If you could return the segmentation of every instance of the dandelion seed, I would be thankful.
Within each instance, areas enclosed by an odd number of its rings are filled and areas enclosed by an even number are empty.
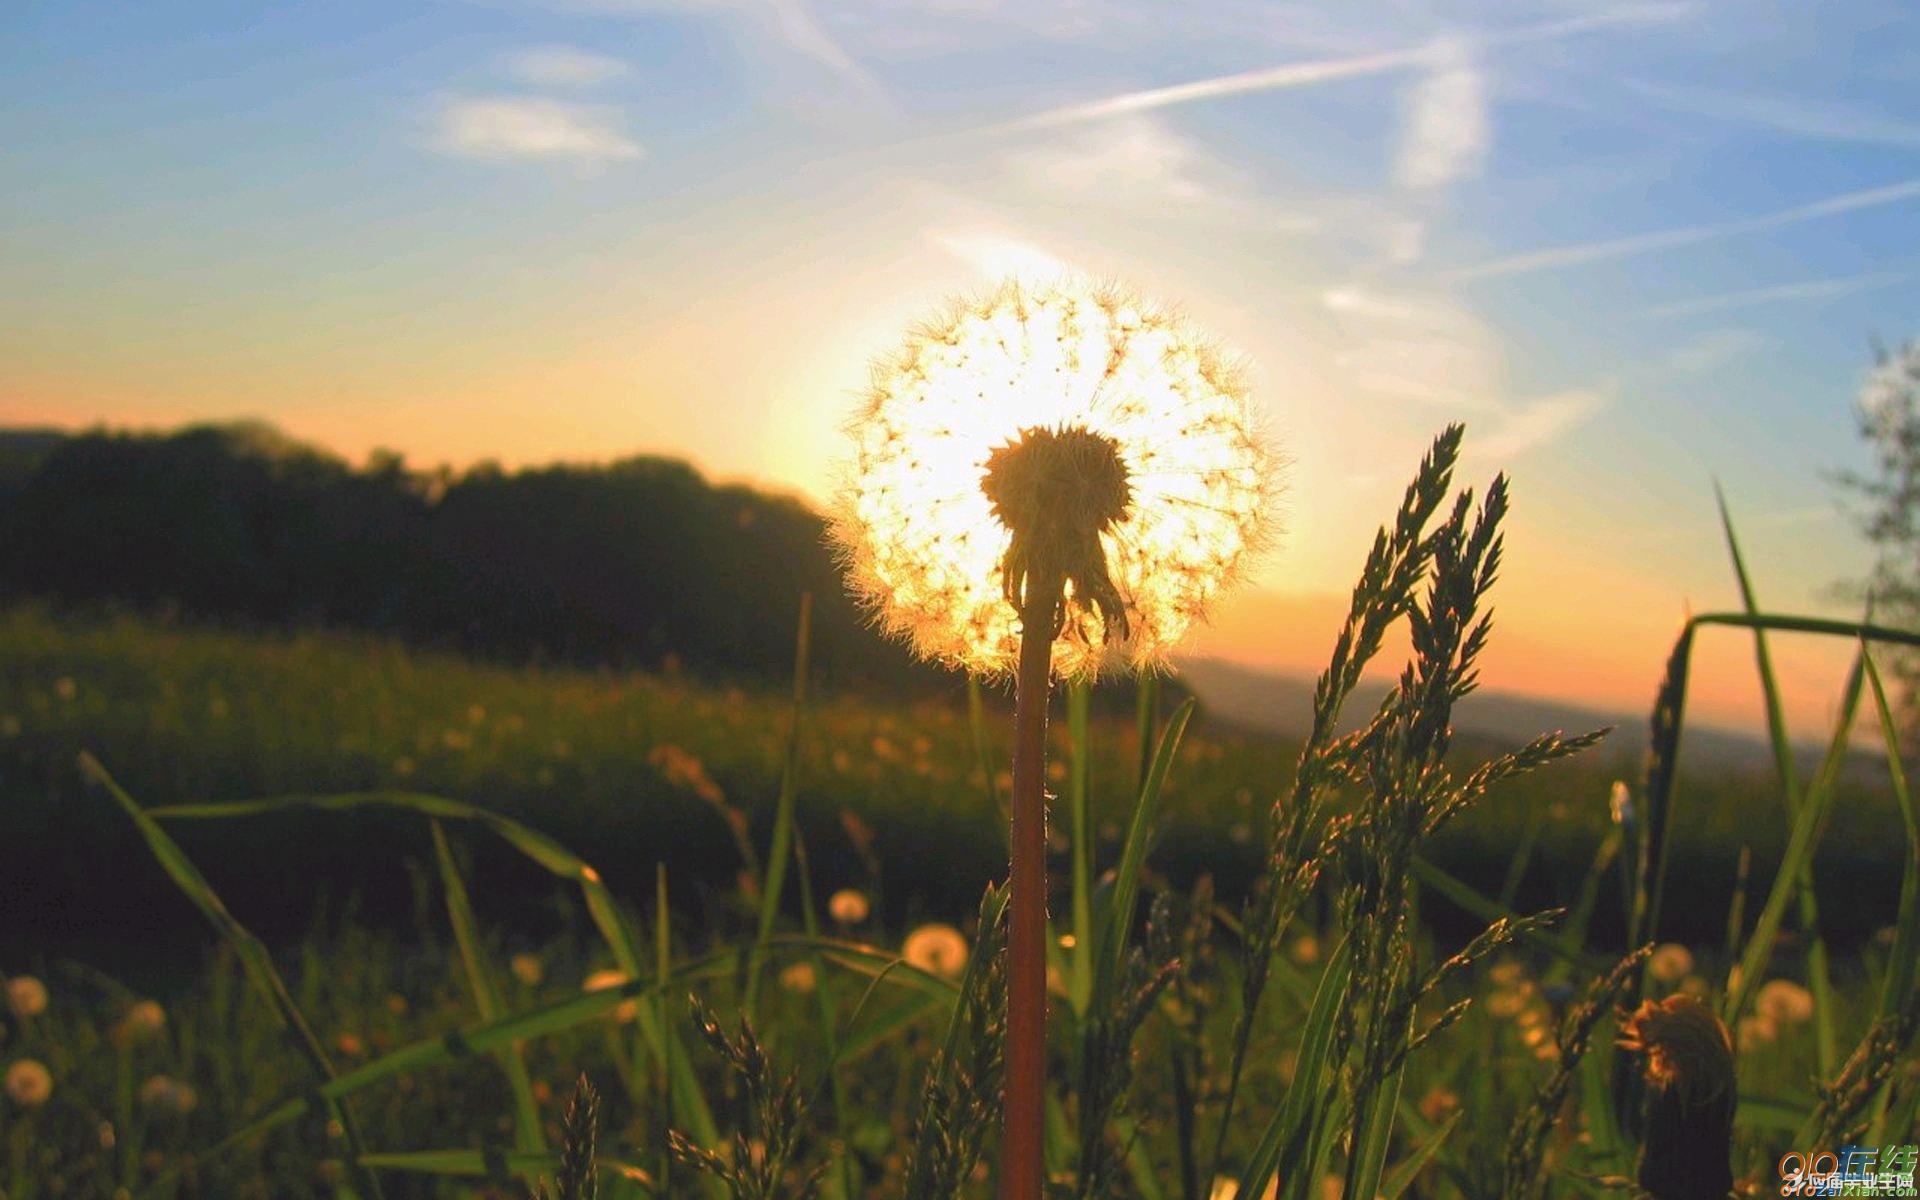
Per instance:
[[[869,899],[860,891],[848,888],[836,891],[830,898],[828,904],[829,915],[838,924],[845,927],[853,927],[865,923],[870,913]]]
[[[951,925],[932,923],[921,926],[910,933],[903,947],[902,955],[908,963],[931,974],[955,978],[964,970],[969,954],[969,946],[963,935]]]
[[[26,1018],[38,1016],[47,1009],[49,996],[45,985],[36,977],[23,975],[10,978],[6,984],[6,996],[9,1007],[16,1016]]]
[[[1647,962],[1647,970],[1652,977],[1659,982],[1670,985],[1680,982],[1692,972],[1694,965],[1693,955],[1686,947],[1677,943],[1664,943],[1655,948]]]
[[[1755,1002],[1755,1011],[1780,1025],[1801,1024],[1811,1019],[1814,1013],[1814,1001],[1811,992],[1801,985],[1786,979],[1773,979],[1760,986]]]
[[[5,1093],[14,1104],[24,1108],[38,1107],[46,1103],[52,1093],[53,1083],[51,1072],[41,1063],[32,1059],[21,1059],[10,1065],[5,1073]]]

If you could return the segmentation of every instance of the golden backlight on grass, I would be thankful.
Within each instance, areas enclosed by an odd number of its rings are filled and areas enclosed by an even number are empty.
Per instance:
[[[1062,634],[1052,649],[1055,674],[1078,675],[1121,663],[1154,665],[1172,649],[1260,540],[1272,488],[1273,460],[1258,438],[1239,371],[1188,323],[1122,292],[1077,281],[1041,285],[1007,285],[980,301],[962,304],[913,332],[898,355],[877,365],[870,394],[850,428],[854,441],[835,532],[855,590],[871,604],[883,628],[926,657],[985,674],[1010,675],[1017,660],[1020,626],[1007,586],[1008,531],[982,486],[990,455],[1034,430],[1089,432],[1109,442],[1124,469],[1125,510],[1097,536],[1124,621],[1107,620],[1079,580],[1068,581]]]

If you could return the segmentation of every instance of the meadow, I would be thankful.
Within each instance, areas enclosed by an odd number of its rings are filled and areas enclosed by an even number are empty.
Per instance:
[[[8,1196],[519,1196],[580,1149],[564,1108],[582,1074],[597,1088],[601,1195],[873,1197],[990,1195],[998,902],[988,885],[1004,871],[1005,695],[966,686],[904,702],[851,692],[810,695],[803,619],[794,688],[651,673],[498,665],[343,633],[252,633],[19,607],[0,616],[0,829],[9,849],[0,961],[7,975],[0,1183]],[[1904,780],[1837,739],[1810,771],[1778,740],[1773,767],[1675,773],[1681,713],[1673,673],[1661,690],[1651,766],[1552,742],[1514,768],[1509,747],[1451,746],[1453,778],[1491,786],[1405,858],[1416,923],[1379,934],[1379,954],[1423,967],[1396,1019],[1428,1027],[1416,1053],[1388,1054],[1373,1077],[1340,1062],[1374,1044],[1341,1008],[1374,995],[1352,983],[1373,916],[1332,881],[1338,865],[1301,885],[1265,943],[1257,928],[1289,797],[1356,737],[1296,743],[1221,726],[1147,684],[1135,704],[1070,690],[1053,726],[1056,1091],[1049,1110],[1048,1161],[1064,1194],[1212,1200],[1235,1194],[1342,1195],[1341,1158],[1372,1195],[1480,1197],[1617,1193],[1632,1174],[1640,1117],[1621,1097],[1616,1008],[1640,996],[1698,995],[1725,1013],[1738,1036],[1734,1168],[1765,1185],[1783,1151],[1843,1132],[1910,1142],[1920,1080],[1909,1057],[1917,863]],[[1330,790],[1325,828],[1367,831],[1365,788],[1353,780]],[[1365,1150],[1335,1148],[1348,1086],[1379,1116]],[[1846,714],[1874,722],[1881,682],[1857,670]],[[1760,618],[1777,630],[1833,634],[1822,623]]]

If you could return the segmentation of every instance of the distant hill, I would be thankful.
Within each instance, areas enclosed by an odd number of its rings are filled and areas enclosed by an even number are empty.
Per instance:
[[[379,453],[356,465],[257,421],[155,432],[0,430],[0,599],[37,599],[60,607],[123,606],[194,621],[267,627],[322,626],[361,630],[508,659],[656,668],[677,665],[698,673],[782,678],[790,673],[800,596],[813,595],[813,659],[824,681],[918,688],[951,686],[954,679],[877,637],[848,597],[826,541],[823,517],[796,497],[708,481],[683,460],[653,456],[507,470],[489,463],[462,470],[413,467],[397,454]]]
[[[1519,744],[1539,734],[1556,730],[1573,733],[1611,726],[1614,730],[1606,742],[1609,753],[1640,758],[1649,741],[1648,713],[1609,712],[1511,692],[1482,689],[1460,702],[1455,724],[1462,734],[1504,744]],[[1308,675],[1255,669],[1212,658],[1182,660],[1179,675],[1216,717],[1250,729],[1296,737],[1303,736],[1311,719],[1314,678]],[[1698,766],[1755,766],[1769,762],[1765,742],[1742,733],[1689,723],[1684,734],[1684,760]],[[1354,727],[1373,712],[1387,690],[1383,681],[1362,683],[1346,708],[1347,726]]]

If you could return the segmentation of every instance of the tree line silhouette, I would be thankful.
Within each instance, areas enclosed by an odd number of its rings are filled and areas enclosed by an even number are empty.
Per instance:
[[[397,454],[377,453],[359,466],[258,422],[190,426],[168,433],[11,431],[0,436],[0,594],[66,606],[122,605],[194,620],[280,627],[315,624],[361,629],[508,659],[650,667],[679,664],[699,674],[779,677],[790,672],[800,595],[813,594],[813,658],[829,683],[937,687],[945,674],[919,664],[872,632],[847,596],[825,541],[823,518],[796,498],[706,480],[684,460],[653,456],[507,470],[487,462],[462,471],[412,468]]]

